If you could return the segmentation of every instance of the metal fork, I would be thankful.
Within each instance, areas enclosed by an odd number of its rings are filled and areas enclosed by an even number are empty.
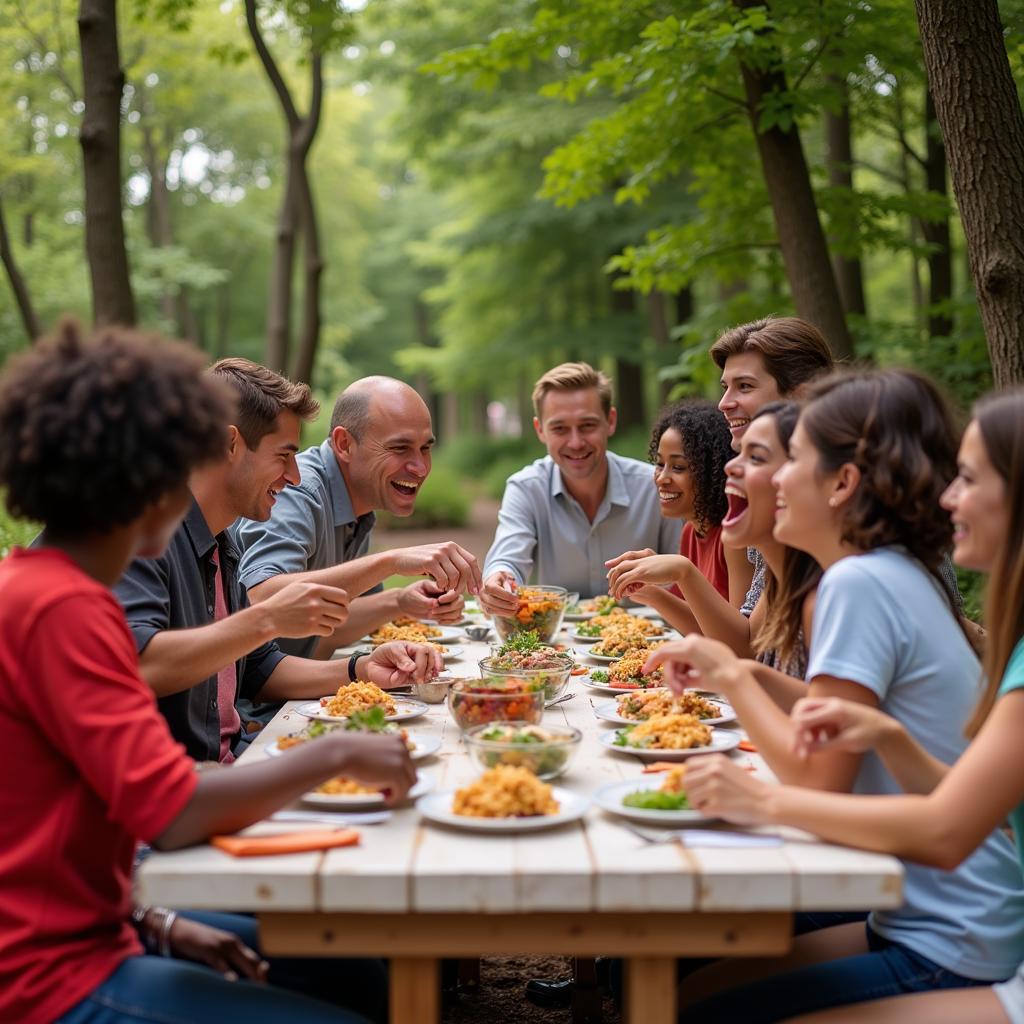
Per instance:
[[[568,693],[557,698],[545,704],[545,708],[547,709],[566,702],[575,698],[576,694],[574,693]]]
[[[625,819],[620,819],[619,824],[648,844],[656,844],[676,841],[684,836],[685,830],[654,831],[641,828]]]

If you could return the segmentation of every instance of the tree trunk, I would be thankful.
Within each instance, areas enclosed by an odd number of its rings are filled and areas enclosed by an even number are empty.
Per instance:
[[[1024,119],[1008,60],[996,0],[915,0],[928,79],[945,141],[954,191],[959,207],[997,388],[1024,382],[1024,239],[1019,228],[1024,221]]]
[[[836,114],[826,109],[825,116],[826,142],[826,161],[829,183],[832,187],[853,190],[852,128],[847,85],[844,79],[838,76],[828,76],[842,98],[842,106]],[[861,260],[859,256],[851,257],[836,254],[833,258],[833,268],[844,311],[848,314],[867,315]]]
[[[661,291],[651,291],[647,297],[647,306],[650,332],[655,342],[655,361],[659,369],[674,362],[676,354],[673,347],[667,307],[668,297]],[[672,386],[672,382],[659,379],[657,385],[657,400],[659,406],[664,405]]]
[[[940,221],[923,221],[921,226],[925,241],[935,248],[927,257],[929,272],[929,295],[928,332],[930,337],[947,337],[952,334],[954,325],[948,310],[936,311],[935,307],[949,302],[953,293],[951,240],[949,218],[945,215]],[[924,165],[927,189],[948,198],[947,161],[941,130],[937,121],[934,103],[930,90],[925,91],[926,156]]]
[[[122,213],[120,136],[120,108],[125,79],[119,56],[115,0],[80,0],[78,20],[82,65],[84,110],[80,131],[84,173],[86,254],[91,276],[94,320],[98,323],[134,324],[136,315],[129,274]]]
[[[644,384],[642,363],[617,355],[615,378],[615,404],[618,411],[618,429],[625,429],[646,424],[644,394]],[[610,288],[610,308],[613,316],[634,317],[636,312],[634,292],[627,290]],[[615,282],[612,276],[610,284]],[[642,358],[642,352],[637,354]]]
[[[322,273],[325,265],[322,252],[312,186],[306,162],[320,122],[323,90],[322,56],[316,52],[311,60],[312,96],[310,113],[302,121],[293,143],[297,146],[295,175],[298,219],[303,239],[303,266],[304,270],[303,313],[299,339],[299,348],[292,374],[294,379],[312,384],[321,324],[320,298]]]
[[[2,206],[0,201],[0,261],[4,265],[29,342],[36,340],[42,333],[41,325],[34,309],[28,287],[17,265],[10,243]]]
[[[324,267],[314,201],[306,161],[319,125],[323,98],[322,54],[314,51],[311,56],[312,89],[309,114],[304,118],[299,115],[289,90],[262,36],[256,13],[256,0],[245,0],[246,22],[258,56],[284,113],[287,127],[286,146],[288,172],[279,215],[268,299],[268,311],[266,361],[271,368],[286,373],[290,355],[293,270],[296,234],[301,232],[303,239],[303,302],[299,347],[292,373],[298,379],[311,384],[321,324],[320,289]]]
[[[749,113],[755,135],[787,276],[797,314],[817,326],[828,340],[837,358],[852,358],[853,349],[823,230],[819,218],[800,136],[795,124],[786,130],[776,124],[762,132],[758,124],[765,96],[784,94],[788,91],[780,60],[765,70],[740,62]],[[732,0],[739,9],[764,6],[764,0]]]
[[[145,122],[142,126],[143,154],[150,180],[150,188],[145,217],[147,234],[151,246],[156,249],[168,247],[173,244],[173,236],[170,211],[170,195],[166,180],[166,165],[153,138],[153,127]],[[175,296],[165,281],[160,298],[161,317],[170,325],[176,319]]]
[[[899,152],[900,180],[905,193],[910,193],[914,188],[911,171],[909,148],[906,138],[904,110],[901,91],[899,87],[893,92],[895,115],[895,125],[900,143]],[[910,281],[915,325],[918,337],[923,337],[924,319],[924,295],[920,271],[920,262],[915,252],[910,252]],[[911,215],[908,219],[908,236],[912,247],[916,247],[920,240],[921,226],[918,218]]]

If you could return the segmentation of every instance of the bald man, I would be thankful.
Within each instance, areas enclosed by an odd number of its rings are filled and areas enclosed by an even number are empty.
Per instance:
[[[429,411],[420,396],[403,381],[375,375],[354,382],[339,397],[333,410],[329,435],[324,442],[297,455],[301,482],[280,492],[268,521],[238,520],[234,538],[243,552],[237,573],[254,605],[296,580],[305,580],[364,595],[350,601],[348,621],[331,636],[281,641],[290,654],[328,658],[334,649],[401,615],[451,622],[463,617],[462,591],[478,593],[481,577],[476,557],[453,542],[411,547],[367,555],[376,511],[383,510],[400,517],[412,514],[417,494],[430,472],[434,438]],[[429,577],[406,587],[382,590],[380,582],[393,575]]]

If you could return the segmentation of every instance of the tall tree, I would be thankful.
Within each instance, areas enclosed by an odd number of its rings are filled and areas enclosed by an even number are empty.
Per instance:
[[[1024,243],[1019,226],[1024,222],[1024,119],[1005,47],[997,0],[977,0],[966,4],[956,0],[915,0],[928,78],[945,141],[953,185],[962,220],[995,382],[999,387],[1024,382]]]
[[[953,295],[953,266],[949,217],[946,215],[936,219],[922,219],[922,235],[932,248],[927,257],[929,271],[928,332],[930,337],[948,337],[953,331],[953,321],[947,306]],[[934,101],[930,89],[925,89],[925,127],[926,138],[924,168],[927,190],[947,197],[947,159],[940,126],[936,120]]]
[[[121,159],[121,104],[125,81],[119,51],[116,0],[81,0],[78,17],[82,69],[84,110],[79,136],[83,155],[85,195],[85,244],[92,285],[94,318],[97,323],[134,324],[136,316],[125,242],[122,202]]]
[[[18,265],[11,247],[1,199],[0,200],[0,261],[4,265],[15,299],[17,307],[29,341],[33,341],[42,334],[41,325],[34,308],[28,287]]]
[[[256,0],[245,0],[246,23],[257,53],[284,115],[286,126],[286,181],[277,222],[275,247],[269,287],[266,361],[273,368],[283,372],[288,371],[291,343],[293,265],[297,235],[303,241],[303,279],[302,312],[298,349],[291,367],[292,377],[311,383],[321,325],[321,279],[325,264],[321,248],[316,210],[307,161],[320,124],[324,92],[323,63],[325,44],[337,31],[332,25],[324,32],[324,18],[331,19],[334,5],[329,2],[311,3],[308,23],[310,91],[309,110],[304,116],[300,114],[290,89],[266,42],[259,22]]]

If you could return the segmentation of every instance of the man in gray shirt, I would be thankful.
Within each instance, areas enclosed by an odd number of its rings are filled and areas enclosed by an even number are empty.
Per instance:
[[[420,396],[407,384],[389,377],[366,377],[351,384],[335,402],[328,439],[296,456],[302,481],[280,493],[268,519],[261,521],[239,520],[233,534],[240,549],[239,580],[256,606],[292,582],[300,581],[342,588],[352,595],[347,622],[332,635],[279,641],[282,650],[307,657],[329,657],[334,649],[400,615],[451,622],[463,616],[462,590],[478,593],[481,577],[476,557],[453,542],[415,546],[367,555],[376,510],[385,509],[398,517],[412,514],[416,496],[430,471],[434,439],[429,411]],[[392,575],[430,577],[403,588],[381,590],[379,583]]]
[[[484,564],[481,603],[491,613],[506,614],[516,609],[514,587],[526,583],[532,576],[540,583],[563,586],[586,597],[607,592],[606,561],[628,550],[647,547],[660,553],[678,553],[681,523],[662,518],[651,465],[607,452],[608,440],[617,426],[609,378],[585,363],[565,363],[550,370],[539,379],[533,391],[535,431],[549,454],[512,476],[506,485],[495,538]]]

